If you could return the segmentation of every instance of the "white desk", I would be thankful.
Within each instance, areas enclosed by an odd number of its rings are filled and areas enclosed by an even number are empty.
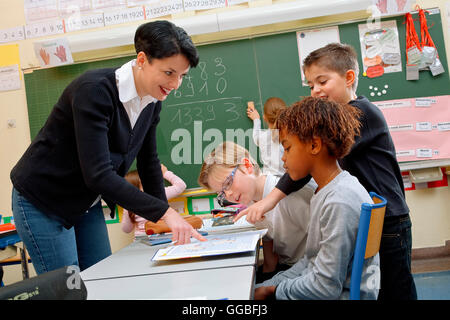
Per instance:
[[[168,244],[156,246],[151,246],[144,244],[139,241],[133,243],[85,270],[81,274],[83,281],[103,279],[146,275],[185,271],[212,269],[243,266],[255,266],[257,262],[257,253],[253,252],[229,255],[177,260],[169,261],[150,261],[154,254],[159,249],[169,246]]]
[[[141,276],[85,281],[88,294],[87,299],[92,300],[113,300],[117,299],[124,300],[157,299],[202,299],[215,300],[219,299],[242,300],[248,300],[253,298],[254,266],[242,266],[238,267],[200,270],[147,275]]]
[[[213,299],[251,299],[253,295],[255,269],[258,261],[259,243],[253,252],[197,258],[163,261],[150,261],[156,251],[169,245],[150,246],[139,241],[136,241],[80,273],[88,292],[88,299],[192,299],[196,298]]]

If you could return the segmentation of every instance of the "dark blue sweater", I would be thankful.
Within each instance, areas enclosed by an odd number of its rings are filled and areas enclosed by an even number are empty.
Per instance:
[[[49,116],[45,124],[11,172],[11,180],[17,190],[39,209],[63,223],[66,228],[73,226],[81,215],[88,210],[99,194],[111,209],[117,204],[151,221],[156,221],[164,214],[168,207],[156,146],[156,129],[161,109],[161,101],[146,106],[140,115],[133,129],[123,105],[120,101],[115,76],[115,69],[100,69],[86,72],[75,80],[65,89]],[[127,172],[136,157],[138,170],[145,193],[126,181],[123,177]]]

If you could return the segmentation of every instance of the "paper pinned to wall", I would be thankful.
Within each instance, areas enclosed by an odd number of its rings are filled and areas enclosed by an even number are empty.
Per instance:
[[[20,79],[19,66],[16,64],[10,66],[0,67],[0,91],[6,91],[17,90],[21,88],[21,83]]]
[[[371,0],[373,8],[377,10],[377,11],[380,16],[384,16],[400,14],[405,13],[411,10],[413,5],[415,4],[415,0]]]
[[[389,21],[384,21],[380,23],[380,29],[372,30],[369,27],[366,23],[360,24],[358,25],[361,47],[361,52],[363,64],[363,71],[369,73],[369,69],[377,67],[383,70],[380,75],[385,73],[398,72],[402,72],[401,55],[397,24],[395,20],[391,20]]]
[[[306,80],[302,68],[304,59],[313,51],[326,45],[330,43],[340,42],[339,31],[338,25],[331,27],[316,29],[300,31],[296,33],[298,48],[302,81],[302,86],[307,86]]]
[[[382,112],[386,119],[396,150],[396,154],[398,162],[425,160],[447,159],[450,158],[450,115],[448,111],[450,96],[440,96],[413,98],[373,102]]]
[[[12,44],[8,45],[1,45],[0,48],[0,66],[5,66],[18,65],[20,71],[20,64],[19,45],[17,44]]]
[[[58,10],[58,4],[57,0],[24,0],[24,8],[26,23],[29,24],[41,20],[58,18],[59,13]]]
[[[16,90],[20,89],[21,85],[20,61],[19,48],[19,44],[12,44],[8,45],[0,45],[0,91],[5,91]]]
[[[73,60],[70,48],[68,42],[66,38],[60,38],[56,39],[38,42],[34,42],[34,48],[35,54],[38,59],[40,63],[41,67],[50,67],[64,65],[73,63]]]

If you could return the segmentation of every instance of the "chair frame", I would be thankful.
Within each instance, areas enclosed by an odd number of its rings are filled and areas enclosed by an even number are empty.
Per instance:
[[[373,204],[365,203],[361,204],[361,212],[354,254],[350,286],[350,300],[360,300],[360,287],[362,274],[362,270],[364,265],[364,260],[377,254],[379,249],[387,200],[374,192],[369,193],[374,202]]]

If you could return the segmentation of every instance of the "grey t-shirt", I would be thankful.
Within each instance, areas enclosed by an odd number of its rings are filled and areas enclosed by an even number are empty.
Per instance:
[[[348,299],[352,264],[362,202],[373,203],[368,193],[355,177],[351,176],[347,171],[342,171],[339,175],[313,196],[310,205],[311,215],[305,252],[304,256],[291,268],[256,286],[277,286],[276,293],[276,299]],[[376,256],[365,260],[361,282],[361,299],[376,299],[378,295],[379,281],[379,259],[378,254]]]

